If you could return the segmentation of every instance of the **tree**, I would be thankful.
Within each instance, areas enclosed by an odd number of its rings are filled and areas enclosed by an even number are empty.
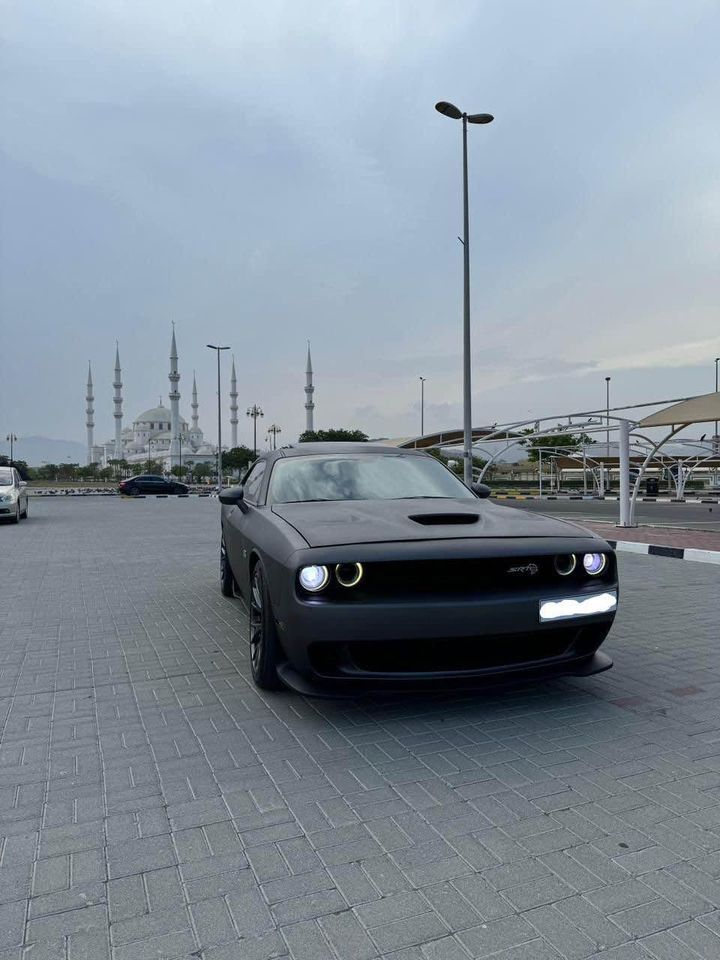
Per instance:
[[[79,468],[79,463],[64,463],[62,464],[58,464],[57,469],[57,479],[68,481],[76,478]]]
[[[37,468],[35,472],[37,479],[49,481],[58,479],[57,478],[59,468],[57,464],[50,463],[46,463]]]
[[[344,442],[367,442],[369,438],[367,434],[357,429],[353,430],[338,428],[331,428],[326,430],[306,431],[301,434],[299,438],[299,442],[325,442],[329,441]]]
[[[187,472],[186,467],[181,466],[177,464],[172,467],[170,471],[171,475],[179,478],[184,476]]]
[[[145,468],[144,472],[148,474],[162,474],[163,470],[163,466],[162,462],[158,460],[148,459],[145,464]]]
[[[117,459],[108,459],[108,465],[113,468],[113,477],[116,479],[120,479],[125,476],[130,466],[127,460],[123,458]]]
[[[13,466],[17,469],[21,479],[26,481],[32,478],[32,472],[25,461],[14,458],[11,465],[10,458],[6,455],[0,455],[0,466]]]
[[[197,480],[201,480],[210,476],[214,471],[210,465],[206,463],[197,463],[192,466],[192,476]]]
[[[538,437],[537,436],[522,442],[528,448],[528,460],[536,463],[539,459],[540,448],[545,453],[572,453],[584,446],[596,442],[584,433],[577,434],[567,433],[551,433]],[[526,434],[536,433],[535,429],[529,428],[520,432]],[[562,423],[557,426],[562,427]]]
[[[224,470],[243,472],[254,459],[252,450],[246,446],[240,444],[240,446],[232,448],[223,454],[222,461]]]

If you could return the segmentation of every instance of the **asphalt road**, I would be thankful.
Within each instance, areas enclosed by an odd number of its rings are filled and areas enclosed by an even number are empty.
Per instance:
[[[720,532],[720,505],[709,504],[643,502],[639,501],[636,506],[636,518],[638,523],[656,526],[680,528]],[[537,500],[498,500],[504,505],[574,520],[617,521],[620,506],[617,501]]]

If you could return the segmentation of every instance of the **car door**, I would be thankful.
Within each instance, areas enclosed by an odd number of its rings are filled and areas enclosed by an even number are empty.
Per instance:
[[[27,500],[28,498],[27,489],[24,485],[17,470],[14,470],[14,482],[18,492],[18,500],[21,512],[25,512],[27,508]]]
[[[259,499],[266,467],[266,461],[260,460],[253,465],[243,481],[243,496],[242,506],[231,507],[225,519],[225,543],[232,570],[241,593],[247,598],[249,594],[249,571],[248,560],[253,545],[252,538],[252,528],[256,513],[259,507]]]

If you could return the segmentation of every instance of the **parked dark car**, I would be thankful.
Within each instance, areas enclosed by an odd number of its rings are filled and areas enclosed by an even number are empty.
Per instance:
[[[438,460],[421,452],[367,444],[307,444],[263,454],[251,467],[240,486],[221,491],[221,589],[226,596],[242,596],[248,608],[252,676],[259,687],[274,688],[283,682],[303,694],[334,693],[362,685],[375,689],[469,683],[507,673],[589,675],[611,667],[611,659],[597,650],[611,628],[619,600],[615,556],[608,542],[572,523],[498,505],[486,499],[490,489],[478,484],[469,489]]]
[[[135,476],[119,482],[119,493],[130,496],[149,495],[188,495],[188,486],[176,480],[156,475],[146,474]]]

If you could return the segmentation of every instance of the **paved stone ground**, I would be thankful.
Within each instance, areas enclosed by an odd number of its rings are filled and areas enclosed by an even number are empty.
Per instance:
[[[30,522],[0,530],[0,960],[251,960],[282,956],[302,960],[430,960],[579,958],[681,960],[720,958],[720,594],[716,567],[648,557],[620,556],[624,605],[608,645],[616,669],[591,679],[518,686],[492,694],[313,702],[288,693],[259,696],[248,681],[244,615],[235,603],[221,598],[216,581],[218,503],[204,500],[92,500],[35,502]]]
[[[619,540],[677,547],[682,548],[694,548],[712,551],[720,551],[720,532],[717,533],[690,529],[670,529],[651,526],[639,526],[635,528],[622,528],[613,524],[583,521],[577,521],[601,536],[614,540]]]

